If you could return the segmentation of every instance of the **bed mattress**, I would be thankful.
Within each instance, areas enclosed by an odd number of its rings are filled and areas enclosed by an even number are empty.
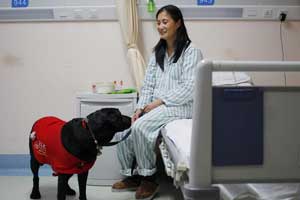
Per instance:
[[[164,140],[160,147],[162,152],[162,156],[164,160],[167,174],[174,178],[174,183],[176,187],[188,180],[188,176],[191,134],[192,132],[192,119],[183,119],[181,120],[176,120],[168,124],[162,129],[162,133]],[[300,183],[273,183],[271,184],[216,184],[220,189],[220,195],[223,200],[300,200]]]

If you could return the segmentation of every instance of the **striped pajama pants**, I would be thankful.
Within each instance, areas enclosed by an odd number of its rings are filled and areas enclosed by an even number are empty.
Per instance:
[[[125,140],[117,145],[117,154],[119,161],[121,165],[121,169],[120,173],[123,175],[128,176],[134,175],[131,172],[132,164],[135,157],[136,160],[137,168],[134,174],[138,174],[144,176],[149,176],[153,175],[156,171],[156,157],[155,148],[156,140],[163,125],[167,124],[167,123],[179,118],[180,117],[174,116],[169,116],[167,113],[167,109],[165,105],[162,105],[152,110],[135,121],[131,127],[131,135]]]

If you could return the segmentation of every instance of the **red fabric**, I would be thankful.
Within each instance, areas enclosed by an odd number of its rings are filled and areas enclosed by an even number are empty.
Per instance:
[[[72,155],[66,151],[62,144],[61,137],[61,131],[63,126],[66,122],[62,120],[55,117],[45,117],[40,119],[35,123],[33,128],[33,132],[35,132],[36,136],[32,141],[32,145],[34,154],[36,159],[41,163],[50,165],[55,173],[62,174],[77,174],[85,172],[89,170],[93,165],[95,161],[88,163],[77,158]]]

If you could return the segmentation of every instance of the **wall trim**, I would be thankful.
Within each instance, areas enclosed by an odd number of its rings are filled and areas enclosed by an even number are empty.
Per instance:
[[[30,155],[28,154],[0,154],[0,176],[32,176],[31,170],[30,167]],[[51,176],[52,174],[52,170],[50,166],[48,165],[44,165],[40,168],[39,175],[42,176]]]

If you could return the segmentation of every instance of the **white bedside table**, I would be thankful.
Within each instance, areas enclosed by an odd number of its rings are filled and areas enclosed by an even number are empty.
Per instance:
[[[121,94],[109,94],[87,93],[79,93],[76,97],[77,104],[76,109],[76,113],[77,117],[85,117],[89,114],[99,109],[107,107],[111,107],[118,108],[121,112],[121,113],[130,117],[134,112],[136,107],[137,97],[137,93]],[[120,166],[116,153],[116,146],[112,146],[110,147],[103,147],[101,156],[98,157],[95,164],[89,173],[87,184],[92,185],[111,185],[118,180],[124,178],[119,174]]]

